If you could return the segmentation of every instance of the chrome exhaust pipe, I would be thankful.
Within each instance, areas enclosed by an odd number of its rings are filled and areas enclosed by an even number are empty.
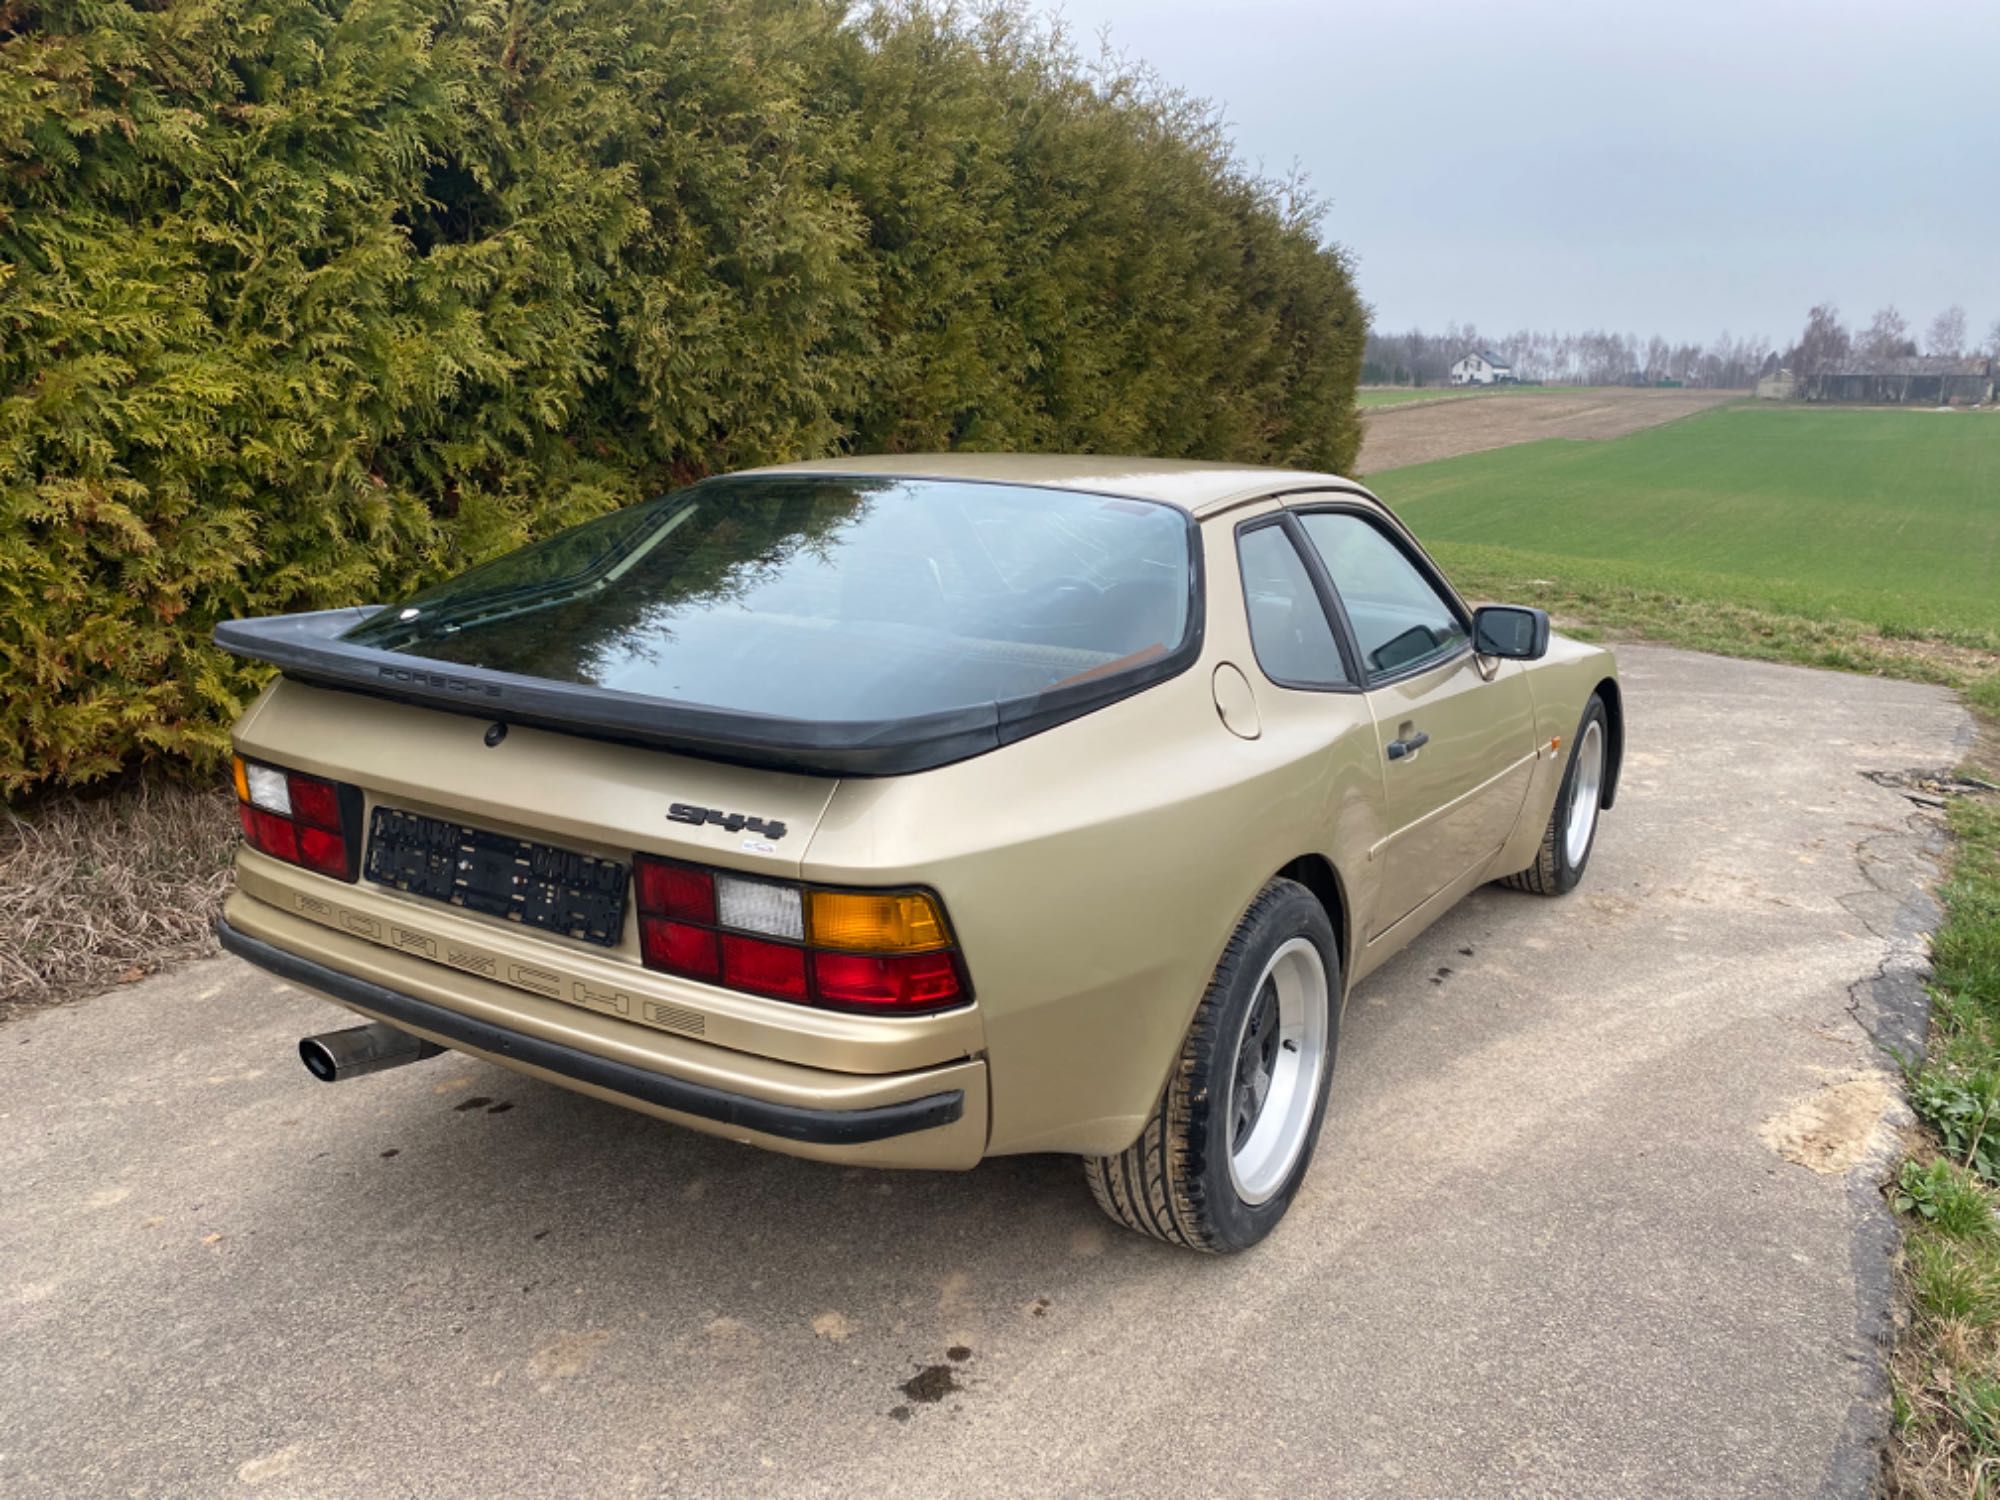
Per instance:
[[[363,1026],[302,1038],[297,1049],[306,1068],[320,1081],[331,1083],[419,1061],[439,1054],[446,1049],[381,1021]]]

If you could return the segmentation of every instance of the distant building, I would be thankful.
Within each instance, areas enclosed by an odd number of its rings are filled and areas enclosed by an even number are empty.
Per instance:
[[[1995,361],[1986,357],[1954,358],[1914,356],[1853,359],[1832,363],[1814,372],[1803,384],[1803,395],[1810,401],[1870,404],[1979,405],[1994,400]]]
[[[1450,384],[1457,386],[1510,382],[1516,379],[1513,368],[1508,361],[1489,351],[1482,350],[1465,354],[1450,369]]]
[[[1755,394],[1758,399],[1771,400],[1788,400],[1796,397],[1798,382],[1790,369],[1781,368],[1760,377],[1755,386]]]

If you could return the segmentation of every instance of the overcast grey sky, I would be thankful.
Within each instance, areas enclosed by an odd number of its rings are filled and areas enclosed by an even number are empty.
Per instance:
[[[1694,340],[1729,331],[1791,340],[1814,300],[1832,296],[1851,326],[1894,301],[1919,335],[1940,308],[1960,302],[1979,341],[2000,313],[2000,0],[1676,0],[1649,5],[1548,0],[1233,0],[1065,0],[1060,9],[1082,44],[1108,24],[1113,45],[1224,106],[1242,155],[1276,173],[1297,159],[1332,206],[1326,229],[1356,255],[1362,292],[1388,330],[1467,319],[1493,335],[1528,326],[1568,330],[1596,327]]]

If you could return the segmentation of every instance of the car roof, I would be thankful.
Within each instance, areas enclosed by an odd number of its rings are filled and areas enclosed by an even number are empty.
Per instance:
[[[1170,504],[1199,515],[1285,489],[1336,488],[1367,494],[1359,485],[1336,475],[1272,467],[1142,457],[960,452],[842,457],[806,461],[746,471],[758,474],[848,474],[1008,483],[1070,489]]]

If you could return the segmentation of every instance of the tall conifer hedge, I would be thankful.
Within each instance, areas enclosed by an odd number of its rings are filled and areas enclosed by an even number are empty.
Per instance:
[[[0,0],[0,791],[86,782],[147,758],[210,758],[257,676],[206,644],[218,618],[378,600],[580,519],[721,468],[824,452],[970,447],[1138,452],[1348,467],[1359,439],[1352,404],[1365,323],[1342,253],[1320,244],[1318,207],[1239,168],[1212,113],[1128,71],[1091,65],[1013,7],[967,13],[920,0],[868,9],[819,0]]]

